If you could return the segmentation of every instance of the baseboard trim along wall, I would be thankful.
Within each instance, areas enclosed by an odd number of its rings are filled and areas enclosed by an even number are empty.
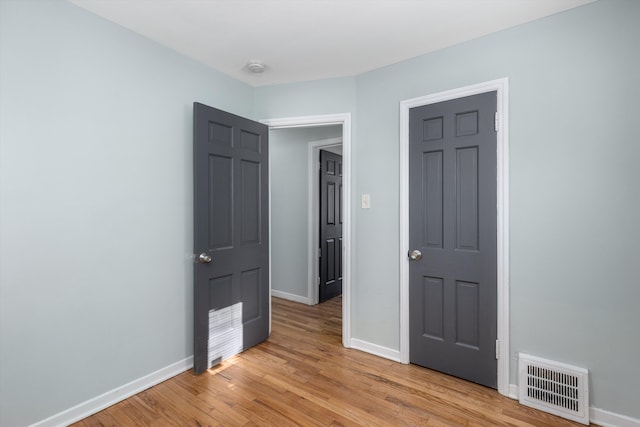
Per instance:
[[[392,349],[358,339],[352,338],[350,342],[351,342],[351,348],[366,352],[380,357],[392,360],[398,362],[402,363],[400,357],[400,351]]]
[[[31,427],[49,427],[66,426],[85,418],[151,387],[177,375],[193,367],[193,356],[174,363],[142,377],[75,406],[36,423],[31,425]]]
[[[597,425],[605,427],[640,427],[640,419],[630,417],[614,413],[598,408],[590,407],[590,422]]]
[[[640,419],[638,419],[615,413],[591,406],[589,409],[589,418],[590,423],[605,427],[640,427]],[[518,401],[518,386],[514,384],[510,384],[510,390],[509,397]]]
[[[519,392],[518,385],[514,384],[510,384],[509,389],[509,393],[508,397],[515,400],[518,400],[519,396]]]
[[[280,298],[291,301],[309,305],[309,301],[308,297],[305,297],[285,292],[271,289],[271,295],[274,297]]]
[[[193,367],[193,356],[184,359],[105,393],[29,426],[32,427],[53,427],[66,426],[85,418],[179,374]],[[605,427],[640,427],[640,419],[618,414],[590,406],[590,419],[591,423]],[[351,339],[352,348],[401,363],[399,351],[357,339]],[[509,392],[509,397],[518,400],[518,386],[510,383]],[[282,293],[288,296],[293,294]]]

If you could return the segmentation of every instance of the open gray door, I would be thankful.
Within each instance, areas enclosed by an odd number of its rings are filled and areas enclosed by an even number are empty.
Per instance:
[[[497,267],[496,134],[494,122],[496,109],[496,91],[410,109],[409,185],[410,263],[410,362],[495,388],[497,384],[496,339],[497,333]]]
[[[195,256],[194,281],[194,372],[200,373],[223,360],[268,339],[269,330],[269,299],[268,184],[268,126],[198,103],[194,103],[194,252]]]
[[[342,162],[342,156],[325,150],[320,150],[320,201],[319,205],[320,213],[320,257],[319,261],[320,269],[319,302],[323,302],[338,295],[342,294]]]

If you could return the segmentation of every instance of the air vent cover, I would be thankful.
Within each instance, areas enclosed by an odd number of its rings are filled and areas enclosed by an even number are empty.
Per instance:
[[[588,370],[573,366],[520,353],[519,358],[519,402],[524,405],[588,425],[589,417]]]

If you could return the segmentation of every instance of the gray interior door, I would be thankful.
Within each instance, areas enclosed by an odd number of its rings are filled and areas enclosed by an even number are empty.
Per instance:
[[[497,276],[496,133],[495,128],[496,91],[410,109],[409,186],[410,260],[410,362],[495,388],[497,384],[496,338],[497,334]]]
[[[320,268],[319,303],[342,294],[342,156],[325,150],[320,150],[320,201],[319,205],[320,213],[320,257],[319,262]]]
[[[194,282],[194,371],[199,373],[227,358],[267,339],[269,331],[268,212],[268,126],[198,103],[194,103],[194,251],[195,255]]]

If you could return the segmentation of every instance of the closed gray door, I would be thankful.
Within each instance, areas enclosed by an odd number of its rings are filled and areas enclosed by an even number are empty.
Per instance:
[[[410,109],[410,184],[409,220],[410,226],[410,269],[410,362],[495,388],[497,384],[496,338],[497,334],[497,276],[496,133],[495,128],[496,92],[491,92]]]
[[[198,103],[194,103],[194,249],[195,257],[194,292],[194,370],[198,374],[227,357],[256,345],[268,338],[269,326],[268,157],[268,126]]]
[[[319,302],[323,302],[342,293],[342,162],[342,156],[325,150],[320,150],[320,201],[319,205],[320,211],[320,257],[319,261],[320,269]]]

